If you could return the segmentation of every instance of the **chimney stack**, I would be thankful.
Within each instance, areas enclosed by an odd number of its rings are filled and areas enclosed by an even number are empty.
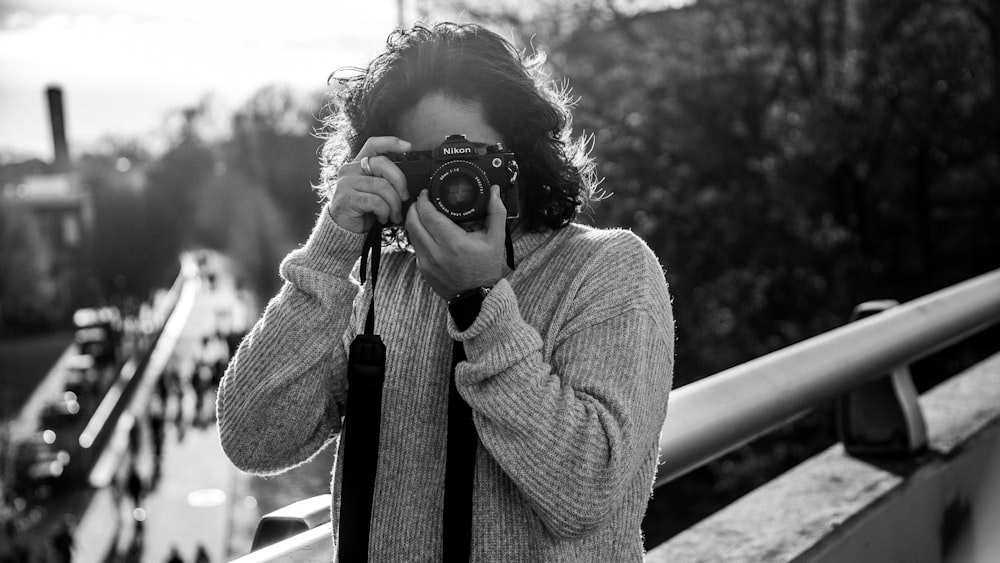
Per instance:
[[[70,167],[70,162],[65,127],[65,121],[61,88],[57,86],[49,86],[46,90],[49,108],[54,148],[54,160],[53,165],[56,170],[62,172],[68,171]]]

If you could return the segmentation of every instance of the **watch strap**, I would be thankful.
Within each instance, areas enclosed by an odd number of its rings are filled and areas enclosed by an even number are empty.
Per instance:
[[[448,305],[449,312],[457,328],[461,331],[467,330],[473,323],[478,316],[483,302],[492,289],[491,287],[483,286],[469,289],[461,293],[449,300]]]

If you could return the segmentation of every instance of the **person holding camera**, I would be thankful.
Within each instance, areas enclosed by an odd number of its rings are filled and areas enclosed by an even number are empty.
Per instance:
[[[341,80],[321,158],[324,205],[308,241],[281,262],[282,288],[241,343],[221,383],[216,407],[223,449],[237,467],[256,474],[276,474],[306,461],[333,441],[339,449],[332,484],[334,537],[339,561],[642,561],[641,523],[656,470],[658,443],[672,381],[674,332],[670,298],[660,263],[644,242],[627,230],[590,228],[574,221],[581,207],[594,197],[594,165],[584,140],[572,137],[568,97],[540,71],[541,58],[522,55],[509,42],[481,26],[444,23],[396,30],[363,74]]]

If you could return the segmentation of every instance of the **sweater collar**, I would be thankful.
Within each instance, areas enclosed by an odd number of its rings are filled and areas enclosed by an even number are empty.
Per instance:
[[[547,241],[557,233],[550,229],[545,229],[537,232],[531,231],[526,232],[516,231],[512,234],[512,240],[514,251],[515,265],[519,267],[524,261]]]

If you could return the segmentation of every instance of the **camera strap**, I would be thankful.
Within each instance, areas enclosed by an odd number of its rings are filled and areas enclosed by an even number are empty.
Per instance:
[[[505,222],[505,253],[507,265],[512,272],[516,267],[514,257],[514,252],[511,232],[510,227],[511,222],[509,220]]]
[[[364,332],[356,336],[350,345],[347,370],[348,392],[346,412],[341,433],[343,463],[337,550],[339,563],[367,562],[372,509],[378,465],[382,394],[385,375],[386,348],[379,335],[374,334],[375,318],[375,292],[380,261],[382,224],[376,223],[366,236],[360,261],[360,277],[362,284],[367,281],[370,259],[371,289],[372,296],[366,319]],[[450,372],[443,528],[443,562],[467,562],[471,551],[472,497],[478,440],[471,409],[458,392],[455,380],[455,367],[466,358],[462,342],[453,341],[452,363]],[[508,222],[505,226],[505,251],[507,264],[513,271],[515,264],[511,234]]]
[[[374,334],[375,308],[374,297],[381,251],[381,237],[382,225],[376,224],[367,235],[361,257],[360,273],[362,284],[366,281],[368,256],[371,256],[371,285],[372,297],[367,316],[364,333],[357,335],[350,345],[347,370],[348,392],[345,418],[341,432],[343,463],[339,520],[338,561],[342,563],[367,562],[372,506],[378,463],[382,393],[385,371],[386,348],[379,335]]]
[[[472,503],[476,458],[479,441],[470,406],[462,398],[456,386],[455,369],[458,363],[466,359],[463,344],[454,340],[449,388],[448,409],[448,421],[442,537],[442,562],[447,563],[468,563],[470,554],[473,516]]]
[[[456,366],[467,359],[462,341],[453,341],[452,364],[450,374],[448,411],[448,422],[442,538],[442,562],[447,563],[468,563],[471,551],[473,517],[472,510],[476,457],[479,441],[470,406],[460,395],[456,382]],[[512,270],[516,268],[509,222],[505,222],[505,249],[507,266]]]

